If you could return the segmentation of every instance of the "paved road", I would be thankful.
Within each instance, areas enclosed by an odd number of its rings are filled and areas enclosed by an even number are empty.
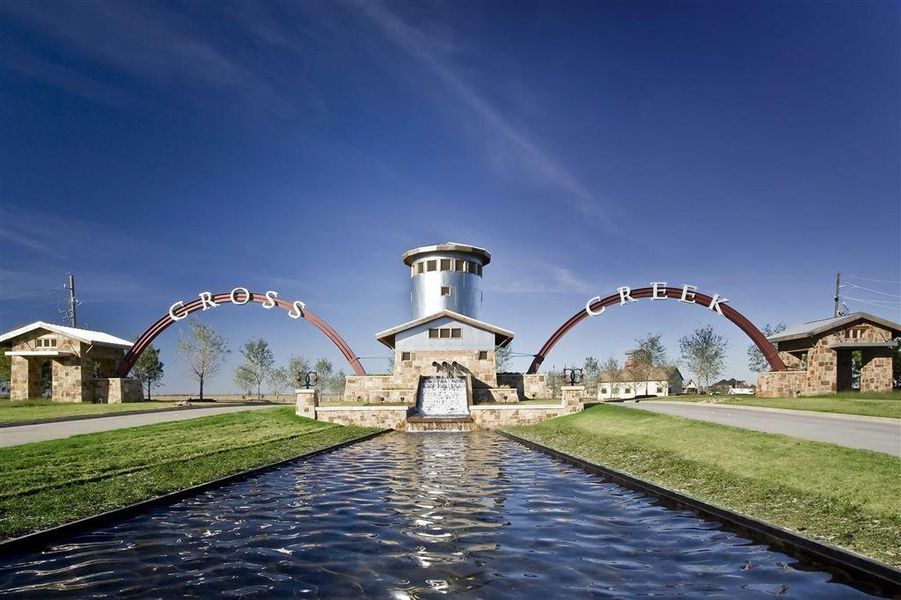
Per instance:
[[[707,421],[765,432],[783,434],[818,441],[827,442],[852,448],[866,449],[901,456],[901,420],[819,413],[809,411],[777,410],[744,407],[672,402],[644,401],[640,403],[627,402],[622,405],[632,408]]]
[[[272,408],[272,405],[244,405],[155,412],[140,414],[123,415],[67,421],[0,428],[0,447],[7,447],[42,441],[64,438],[79,434],[92,433],[174,421],[180,421],[240,411]]]

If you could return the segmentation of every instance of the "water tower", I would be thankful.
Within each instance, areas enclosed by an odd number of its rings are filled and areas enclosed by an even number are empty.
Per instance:
[[[490,261],[491,257],[488,251],[482,248],[451,242],[414,248],[403,254],[403,261],[411,270],[412,289],[411,293],[412,319],[417,319],[447,310],[475,319],[479,319],[483,297],[480,285],[483,269]]]

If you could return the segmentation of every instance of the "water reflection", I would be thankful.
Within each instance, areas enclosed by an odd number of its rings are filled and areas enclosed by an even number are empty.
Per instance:
[[[791,569],[791,560],[687,513],[657,506],[652,499],[555,461],[493,434],[397,434],[385,436],[306,461],[148,513],[39,553],[0,564],[0,594],[14,596],[88,595],[168,598],[175,596],[420,598],[448,595],[483,598],[678,596],[838,598],[863,597],[857,590],[828,582],[829,574]]]

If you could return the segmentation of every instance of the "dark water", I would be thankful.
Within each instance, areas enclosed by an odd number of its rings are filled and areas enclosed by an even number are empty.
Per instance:
[[[686,512],[660,507],[650,498],[561,463],[493,434],[397,434],[381,437],[267,473],[128,520],[94,533],[81,535],[44,552],[0,563],[0,587],[4,595],[102,597],[251,597],[414,598],[446,595],[477,598],[666,597],[735,597],[850,598],[865,596],[860,591],[830,581],[827,573],[792,569],[793,561]]]

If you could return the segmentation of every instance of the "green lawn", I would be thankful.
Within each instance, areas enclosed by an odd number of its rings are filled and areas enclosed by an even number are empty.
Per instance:
[[[120,404],[68,403],[55,403],[46,398],[36,400],[18,401],[0,400],[0,424],[6,424],[18,422],[81,416],[113,414],[124,412],[171,409],[175,407],[173,402],[157,401],[146,401]],[[192,406],[220,406],[224,404],[213,402],[192,402]]]
[[[328,447],[376,431],[368,428],[344,427],[294,416],[294,407],[280,407],[267,410],[249,411],[73,437],[0,449],[0,540],[72,521],[255,467]]]
[[[573,415],[553,419],[534,426],[508,428],[510,432],[580,458],[603,465],[826,542],[844,547],[901,567],[901,460],[889,455],[742,429],[602,404]]]
[[[832,395],[791,398],[759,398],[752,396],[674,396],[658,399],[663,400],[686,402],[705,402],[728,405],[738,405],[777,408],[882,417],[901,418],[901,393],[894,392],[882,394],[869,394],[862,396],[858,393],[841,393]],[[655,400],[643,398],[642,402]]]

